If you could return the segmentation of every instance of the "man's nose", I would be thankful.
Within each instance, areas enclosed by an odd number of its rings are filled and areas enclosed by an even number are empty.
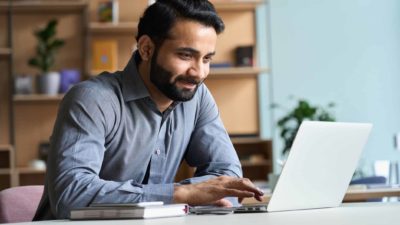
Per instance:
[[[206,78],[208,72],[208,68],[207,65],[200,61],[201,62],[194,61],[196,62],[193,62],[188,72],[189,72],[189,75],[197,77],[202,80]]]

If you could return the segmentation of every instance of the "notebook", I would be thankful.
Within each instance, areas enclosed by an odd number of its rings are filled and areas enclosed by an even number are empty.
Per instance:
[[[119,203],[93,204],[88,207],[79,208],[71,210],[70,217],[71,220],[82,220],[115,219],[139,219],[154,218],[167,217],[184,216],[188,214],[188,204],[168,204],[164,205],[161,201],[160,205],[159,202],[152,202],[146,203]]]
[[[211,213],[220,214],[232,212],[267,212],[322,208],[335,207],[339,206],[343,199],[371,130],[373,124],[365,123],[322,122],[311,121],[305,121],[301,125],[295,138],[289,155],[278,180],[268,204],[245,206],[231,209],[223,209],[214,207],[214,209],[203,207],[191,209],[194,214]]]

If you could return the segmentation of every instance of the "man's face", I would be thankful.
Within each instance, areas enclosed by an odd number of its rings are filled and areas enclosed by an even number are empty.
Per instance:
[[[155,51],[151,59],[150,80],[165,96],[174,101],[187,101],[192,99],[197,89],[207,76],[209,72],[209,68],[212,57],[215,53],[215,48],[217,37],[215,30],[211,27],[207,27],[199,23],[191,21],[178,21],[170,32],[169,38],[165,40],[161,46]]]

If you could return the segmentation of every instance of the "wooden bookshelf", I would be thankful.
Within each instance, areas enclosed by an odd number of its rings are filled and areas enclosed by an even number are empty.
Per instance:
[[[242,166],[243,167],[259,167],[272,166],[272,162],[268,160],[257,161],[247,160],[242,160],[240,161]]]
[[[270,70],[265,68],[251,67],[230,67],[228,68],[212,68],[210,72],[210,74],[208,78],[228,78],[243,77],[256,76],[260,75],[260,73],[268,72]]]
[[[268,173],[272,172],[273,161],[272,152],[272,143],[270,140],[266,140],[259,138],[231,138],[233,144],[241,162],[244,177],[254,180],[267,180]]]
[[[122,33],[127,33],[136,34],[137,32],[137,22],[123,22],[115,23],[109,22],[111,23],[94,22],[90,22],[88,27],[90,32],[95,33],[103,33],[107,34]]]
[[[19,186],[26,185],[43,185],[45,181],[45,178],[46,170],[42,169],[38,169],[26,167],[21,167],[23,168],[18,168],[15,170],[16,176],[18,178],[15,185]]]
[[[12,169],[8,169],[0,168],[0,175],[11,175],[12,173]]]
[[[4,151],[9,152],[7,151],[12,151],[12,149],[13,149],[11,145],[2,145],[4,144],[0,145],[0,152]]]
[[[10,145],[0,145],[0,190],[2,190],[12,186],[15,182],[14,165],[14,148]]]
[[[8,8],[8,1],[0,1],[0,12],[11,12],[15,16],[12,29],[7,29],[14,34],[14,49],[0,48],[0,58],[12,57],[11,61],[15,68],[14,75],[31,69],[26,66],[27,57],[25,53],[26,45],[32,45],[33,41],[31,33],[20,32],[27,22],[33,26],[44,23],[51,16],[59,17],[63,29],[58,30],[66,37],[75,38],[72,42],[76,48],[65,48],[59,59],[62,67],[83,67],[81,73],[90,72],[90,45],[94,40],[107,39],[114,39],[118,41],[118,69],[123,69],[136,45],[133,35],[137,33],[137,22],[148,1],[120,1],[119,23],[102,23],[96,22],[97,5],[100,0],[12,0],[12,8]],[[6,187],[12,185],[43,184],[45,171],[27,167],[32,159],[38,158],[36,149],[40,142],[47,141],[53,127],[58,108],[58,104],[64,95],[50,95],[33,94],[29,95],[13,95],[11,100],[15,110],[15,156],[13,151],[14,165],[9,168],[0,168],[1,175],[0,187]],[[212,68],[209,77],[209,87],[216,99],[230,134],[259,135],[257,82],[259,73],[269,73],[269,68],[258,68],[256,59],[253,67]],[[237,46],[253,45],[257,50],[254,21],[255,9],[266,1],[262,0],[214,0],[213,3],[225,22],[226,28],[219,41],[215,62],[234,64],[234,57],[232,53]],[[270,149],[263,145],[265,140],[244,138],[245,140],[233,139],[234,144],[240,156],[244,156],[242,163],[245,176],[260,179],[265,178],[272,165]],[[0,150],[1,156],[8,156],[8,150]],[[253,153],[257,155],[256,159],[246,156]],[[264,160],[257,158],[261,153],[265,156]],[[99,71],[92,71],[91,75],[97,75]],[[83,44],[77,37],[82,37]],[[256,145],[262,146],[258,148],[252,148]],[[239,104],[241,109],[237,110]],[[1,184],[2,179],[5,185]]]
[[[267,179],[268,173],[272,172],[272,143],[270,140],[266,140],[258,138],[230,138],[238,155],[241,163],[243,172],[243,176],[252,180],[259,180],[266,181]],[[195,171],[195,168],[190,167],[184,162],[181,166],[175,180],[177,182],[187,178],[192,177]],[[251,155],[258,155],[257,160],[252,159]]]
[[[216,9],[216,10],[223,11],[229,10],[230,11],[238,11],[249,10],[253,10],[257,9],[255,8],[266,1],[263,0],[211,0],[211,1],[214,5]]]
[[[2,170],[6,175],[14,166],[14,148],[10,145],[0,145],[0,170]]]
[[[16,172],[19,174],[43,174],[47,171],[44,169],[39,169],[28,167],[18,167],[20,168],[16,168]]]
[[[40,12],[47,13],[51,12],[54,13],[68,13],[82,10],[87,6],[87,2],[84,0],[52,1],[48,0],[32,0],[30,1],[12,1],[12,5],[11,10],[15,13],[36,13]],[[9,7],[8,6],[8,2],[0,2],[0,12],[8,11]]]
[[[47,142],[54,124],[59,102],[64,95],[44,95],[40,94],[22,95],[14,95],[8,86],[12,84],[13,75],[38,73],[26,63],[36,47],[36,40],[32,32],[37,28],[54,17],[59,21],[58,37],[66,39],[66,45],[57,57],[59,64],[55,64],[54,71],[66,68],[80,68],[82,73],[87,70],[85,66],[87,57],[87,34],[88,20],[87,16],[88,0],[12,0],[10,1],[0,1],[0,12],[6,22],[2,23],[0,34],[4,34],[2,47],[0,47],[0,60],[9,62],[10,67],[7,71],[8,77],[2,76],[2,84],[0,88],[8,95],[2,95],[1,101],[7,104],[7,114],[2,111],[3,118],[0,122],[11,121],[10,124],[0,123],[3,138],[2,143],[9,143],[14,146],[0,146],[0,189],[21,185],[43,184],[45,171],[27,168],[31,160],[37,158],[37,148],[40,143]],[[8,46],[3,45],[12,39],[12,45]]]
[[[14,95],[13,100],[15,102],[30,102],[49,101],[61,101],[64,95],[61,94],[57,95],[35,94],[29,94],[27,95]]]
[[[10,56],[12,52],[13,51],[9,48],[0,47],[0,58],[2,58]]]

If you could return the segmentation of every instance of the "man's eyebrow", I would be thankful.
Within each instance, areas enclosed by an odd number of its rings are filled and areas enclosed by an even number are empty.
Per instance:
[[[178,48],[177,51],[181,51],[190,52],[190,53],[199,55],[200,53],[201,52],[193,48],[187,47],[181,47],[183,48]],[[211,56],[215,55],[215,51],[211,52],[205,55],[210,56]]]

